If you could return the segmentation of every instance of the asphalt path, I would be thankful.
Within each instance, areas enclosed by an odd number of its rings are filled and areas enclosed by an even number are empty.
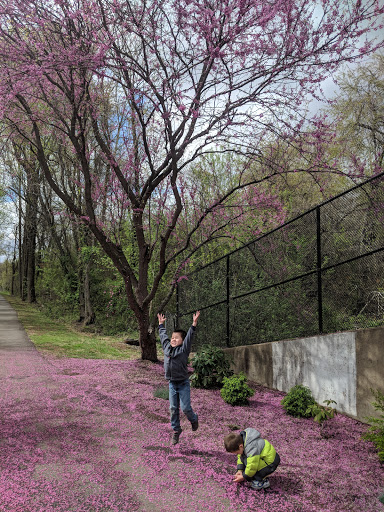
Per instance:
[[[47,367],[46,362],[27,335],[17,316],[16,312],[1,294],[0,296],[0,379],[5,379],[9,378],[16,379],[22,379],[32,375],[36,376],[40,374],[42,376],[47,374]]]
[[[32,352],[37,352],[33,344],[28,337],[24,329],[18,319],[16,311],[9,304],[4,297],[0,295],[0,352],[18,351],[23,350],[21,351],[29,350]]]

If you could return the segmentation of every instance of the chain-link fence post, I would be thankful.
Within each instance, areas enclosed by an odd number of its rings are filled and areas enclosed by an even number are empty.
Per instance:
[[[323,331],[323,316],[322,293],[322,264],[321,241],[321,214],[320,207],[316,207],[316,212],[317,237],[317,284],[318,306],[318,319],[319,333],[321,334]]]

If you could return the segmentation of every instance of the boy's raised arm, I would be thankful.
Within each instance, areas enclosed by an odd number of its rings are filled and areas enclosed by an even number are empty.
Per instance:
[[[192,325],[195,327],[197,326],[197,322],[200,315],[200,311],[195,311],[197,312],[193,314],[193,321]]]
[[[164,324],[164,323],[166,319],[166,318],[163,313],[158,313],[157,316],[158,317],[159,325]]]

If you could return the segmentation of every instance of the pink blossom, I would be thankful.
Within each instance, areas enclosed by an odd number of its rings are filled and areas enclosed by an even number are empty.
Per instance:
[[[288,512],[338,512],[342,510],[379,512],[383,509],[377,497],[382,490],[384,470],[372,445],[360,439],[367,426],[340,414],[324,426],[326,438],[321,438],[317,424],[311,420],[298,419],[287,416],[280,405],[283,393],[256,386],[248,407],[231,407],[223,401],[218,390],[191,389],[193,407],[199,413],[200,429],[193,433],[186,419],[182,417],[183,432],[177,447],[170,446],[169,402],[154,396],[155,389],[166,384],[162,365],[138,361],[119,361],[43,358],[34,352],[2,354],[2,393],[0,398],[1,430],[0,489],[1,493],[0,512],[90,512],[127,512],[152,510],[156,512],[245,512],[252,510]],[[271,441],[281,456],[281,465],[270,478],[272,492],[260,494],[244,485],[236,485],[230,482],[236,466],[235,457],[224,450],[223,437],[233,429],[241,429],[248,426],[257,427],[265,438]]]

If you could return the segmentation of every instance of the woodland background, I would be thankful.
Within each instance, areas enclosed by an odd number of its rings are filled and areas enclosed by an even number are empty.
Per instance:
[[[221,2],[213,8],[208,2],[152,3],[149,11],[147,3],[101,2],[1,2],[0,58],[1,88],[1,235],[0,289],[37,304],[50,316],[71,318],[85,329],[110,334],[122,333],[139,340],[143,359],[156,360],[155,328],[157,310],[176,311],[175,287],[191,272],[245,244],[329,198],[383,171],[384,147],[384,65],[382,27],[383,5],[379,2],[323,2],[321,17],[316,3],[282,1],[262,9],[257,2]],[[336,94],[326,101],[320,86],[330,76],[337,81]],[[384,290],[380,281],[376,287],[379,294]]]

